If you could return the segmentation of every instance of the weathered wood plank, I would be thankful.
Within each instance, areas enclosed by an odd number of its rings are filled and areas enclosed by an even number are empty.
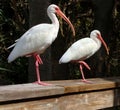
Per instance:
[[[42,86],[35,84],[30,84],[32,83],[26,84],[11,85],[5,86],[1,86],[0,89],[0,110],[47,110],[80,110],[81,107],[82,109],[83,110],[91,110],[100,109],[104,108],[109,107],[120,105],[120,77],[116,77],[118,78],[108,78],[102,79],[104,78],[100,78],[88,79],[94,83],[90,84],[86,84],[82,82],[79,80],[70,80],[56,81],[52,81],[48,82],[54,85],[50,86]],[[18,101],[16,102],[14,104],[14,101]],[[7,103],[4,102],[8,101],[7,102]]]
[[[120,100],[117,99],[120,99],[119,91],[117,89],[115,90],[108,90],[95,92],[91,92],[78,94],[71,94],[63,96],[56,97],[43,99],[35,101],[22,102],[13,104],[2,105],[0,106],[0,110],[95,110],[104,108],[111,107],[115,106],[120,105]]]
[[[32,98],[39,97],[50,96],[54,95],[70,93],[77,92],[91,91],[95,90],[99,90],[113,88],[120,87],[120,78],[110,78],[104,79],[100,78],[97,78],[93,79],[88,79],[94,83],[90,84],[86,84],[82,82],[79,80],[70,80],[56,81],[52,81],[48,82],[54,85],[50,86],[42,86],[35,84],[30,83],[28,84],[21,84],[15,85],[1,86],[0,89],[0,102],[3,101],[15,100],[20,99]]]
[[[92,92],[77,94],[68,95],[63,97],[59,100],[61,104],[62,109],[60,110],[95,110],[104,108],[116,106],[119,102],[120,104],[120,101],[117,100],[116,102],[117,102],[116,104],[112,101],[116,100],[114,96],[115,96],[114,91],[115,90],[106,90],[104,91]],[[120,96],[118,92],[116,95],[118,99],[119,97],[120,99]]]
[[[0,89],[0,102],[14,100],[23,99],[34,98],[39,97],[50,96],[55,95],[62,94],[64,93],[64,89],[63,87],[53,86],[55,85],[49,86],[42,86],[35,84],[30,83],[28,84],[23,84],[19,85],[21,84],[15,85],[1,86]]]
[[[66,93],[81,92],[88,91],[99,90],[113,88],[120,87],[120,77],[115,78],[117,77],[113,78],[104,78],[106,79],[102,78],[95,78],[87,79],[93,83],[89,84],[86,83],[80,81],[82,80],[71,80],[57,81],[55,82],[54,80],[53,84],[57,84],[55,85],[64,87],[65,91],[63,92]]]

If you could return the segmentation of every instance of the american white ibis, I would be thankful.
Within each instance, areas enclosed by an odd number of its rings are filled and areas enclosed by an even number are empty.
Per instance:
[[[72,29],[73,33],[73,35],[75,35],[75,31],[73,26],[69,19],[65,16],[57,5],[51,4],[47,9],[47,13],[52,22],[51,24],[44,23],[40,24],[37,25],[31,28],[26,32],[17,40],[16,40],[15,44],[11,45],[8,49],[14,47],[14,48],[10,54],[8,58],[8,61],[9,63],[16,59],[16,58],[24,56],[33,56],[35,58],[36,62],[35,61],[36,69],[37,79],[36,83],[42,85],[50,85],[46,83],[45,83],[40,80],[39,65],[43,63],[39,55],[40,54],[42,54],[52,43],[56,38],[59,30],[59,22],[55,14],[59,15],[60,16],[69,24]]]
[[[63,55],[59,61],[59,63],[67,63],[72,61],[73,62],[79,63],[80,65],[80,69],[82,76],[82,81],[85,82],[89,82],[91,81],[87,81],[84,76],[83,67],[83,65],[88,69],[90,70],[90,68],[87,63],[83,62],[85,61],[82,61],[92,56],[95,52],[99,50],[101,46],[101,43],[103,43],[103,45],[104,45],[108,55],[109,53],[109,52],[108,48],[101,35],[100,31],[96,30],[93,30],[90,35],[90,38],[88,37],[81,39],[72,44],[68,49]]]

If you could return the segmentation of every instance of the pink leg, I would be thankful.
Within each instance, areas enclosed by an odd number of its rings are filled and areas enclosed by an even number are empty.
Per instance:
[[[38,64],[43,64],[43,62],[39,55],[37,54],[35,54],[35,58],[37,62],[38,60]]]
[[[92,82],[85,79],[83,69],[82,65],[83,65],[88,69],[90,70],[90,68],[88,64],[86,62],[82,61],[78,61],[79,64],[80,62],[80,69],[82,76],[82,81],[86,83],[92,83]]]
[[[36,68],[37,80],[38,81],[34,82],[40,85],[44,85],[45,86],[50,85],[52,84],[45,83],[40,80],[40,75],[39,68],[39,64],[43,64],[42,60],[38,54],[34,54],[34,55],[36,62],[35,61]]]

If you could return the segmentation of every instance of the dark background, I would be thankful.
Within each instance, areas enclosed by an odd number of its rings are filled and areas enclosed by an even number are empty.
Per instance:
[[[60,24],[60,28],[58,36],[54,43],[47,49],[45,53],[41,56],[43,60],[44,64],[40,66],[41,76],[41,80],[52,80],[75,79],[80,79],[81,75],[79,69],[79,65],[70,63],[58,65],[58,61],[62,55],[72,43],[81,38],[89,36],[90,32],[94,29],[99,29],[110,50],[110,54],[108,57],[102,45],[100,50],[93,56],[85,61],[91,66],[91,71],[84,69],[86,78],[106,77],[110,77],[119,76],[120,66],[119,57],[120,59],[120,1],[118,0],[63,0],[23,0],[3,0],[5,1],[0,0],[0,57],[0,85],[17,84],[22,83],[33,82],[36,78],[33,58],[28,58],[24,57],[16,59],[13,63],[8,64],[7,59],[8,55],[10,54],[11,50],[7,50],[7,47],[14,43],[14,41],[18,38],[31,27],[37,24],[42,23],[51,23],[47,15],[46,10],[49,4],[53,3],[59,6],[61,9],[71,21],[75,27],[76,33],[76,37],[73,37],[71,31],[66,23],[59,18]]]

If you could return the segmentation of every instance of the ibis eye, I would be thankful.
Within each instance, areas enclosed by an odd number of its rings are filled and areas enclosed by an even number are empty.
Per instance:
[[[98,32],[97,35],[98,36],[99,36]]]
[[[56,11],[60,9],[56,7],[55,9]]]

